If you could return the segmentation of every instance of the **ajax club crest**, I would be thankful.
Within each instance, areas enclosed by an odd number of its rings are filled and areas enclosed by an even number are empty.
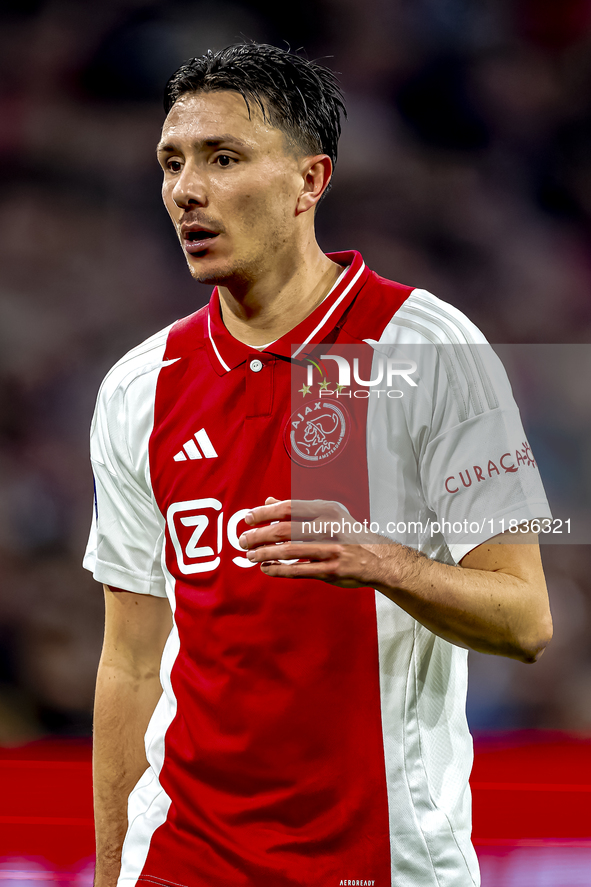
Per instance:
[[[293,413],[285,427],[284,442],[288,453],[294,462],[304,467],[317,467],[333,460],[345,446],[348,438],[350,421],[344,407],[323,399],[322,401],[311,401]]]

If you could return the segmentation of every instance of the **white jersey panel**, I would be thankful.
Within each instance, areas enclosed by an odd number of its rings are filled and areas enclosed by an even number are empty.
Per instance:
[[[91,459],[95,481],[95,514],[84,563],[99,582],[134,592],[166,597],[162,563],[164,540],[164,520],[156,505],[151,488],[148,445],[153,426],[155,391],[166,345],[169,327],[135,348],[116,364],[106,377],[100,389],[91,430]]]
[[[128,805],[128,827],[122,851],[122,860],[118,887],[129,887],[136,884],[143,870],[155,830],[166,821],[171,803],[171,798],[161,786],[159,778],[165,757],[165,733],[177,714],[177,701],[171,685],[171,671],[180,649],[180,641],[177,628],[175,624],[165,646],[161,663],[160,676],[163,692],[150,721],[145,736],[145,749],[149,766],[129,796]],[[176,606],[174,591],[174,581],[166,570],[166,582],[169,599],[174,613]]]
[[[390,821],[392,887],[472,887],[479,884],[478,862],[471,841],[471,799],[468,782],[473,758],[472,740],[467,727],[465,712],[467,677],[467,652],[437,637],[380,593],[376,592],[384,748]]]
[[[417,363],[412,375],[416,388],[399,383],[403,396],[398,399],[369,397],[367,437],[371,519],[392,538],[451,565],[473,547],[499,531],[493,520],[502,515],[526,519],[550,515],[537,469],[524,463],[516,470],[505,471],[499,462],[502,454],[513,453],[503,464],[515,468],[515,450],[523,446],[525,436],[504,368],[480,331],[460,312],[426,292],[415,290],[388,324],[379,342],[370,342],[375,350],[372,378],[378,377],[377,362],[385,356]],[[436,636],[386,597],[376,592],[383,727],[390,821],[393,887],[473,887],[480,882],[477,859],[471,843],[471,799],[468,781],[474,755],[466,718],[467,652]],[[467,519],[485,520],[481,535],[471,533],[467,546],[454,533],[433,531],[432,523]],[[487,475],[489,458],[500,470]],[[484,479],[476,480],[474,466],[479,466]]]

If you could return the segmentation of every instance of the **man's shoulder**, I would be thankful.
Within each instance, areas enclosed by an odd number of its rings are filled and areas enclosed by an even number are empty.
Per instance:
[[[460,310],[450,303],[439,298],[428,291],[416,287],[391,319],[390,323],[414,332],[418,339],[436,344],[486,344],[487,340],[478,327]]]
[[[173,323],[153,334],[122,356],[107,373],[103,381],[100,394],[108,399],[117,391],[126,391],[136,380],[158,372],[164,366],[184,356],[189,351],[201,346],[203,342],[203,323],[207,308],[201,308],[196,312]]]
[[[435,345],[486,344],[487,340],[478,327],[459,309],[422,288],[403,285],[372,273],[368,280],[363,307],[358,316],[366,318],[365,324],[371,324],[373,315],[378,328],[372,338],[381,339],[384,335],[388,340],[393,337],[398,340],[402,337],[406,343],[430,343]]]
[[[104,377],[98,397],[109,399],[117,391],[125,390],[136,378],[156,370],[163,365],[168,337],[174,324],[170,324],[169,326],[152,335],[128,351],[113,365]]]

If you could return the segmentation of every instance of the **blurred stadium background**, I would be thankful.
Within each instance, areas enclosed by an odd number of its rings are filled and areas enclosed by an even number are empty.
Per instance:
[[[102,636],[102,594],[80,565],[91,516],[92,481],[87,454],[88,429],[98,385],[113,361],[149,334],[205,303],[210,290],[192,282],[159,196],[160,177],[153,153],[162,121],[161,94],[164,82],[184,59],[247,37],[299,49],[339,71],[349,107],[333,189],[318,215],[319,240],[325,250],[358,248],[371,268],[383,275],[429,289],[467,312],[493,343],[576,344],[581,358],[566,367],[548,402],[540,389],[528,400],[528,379],[517,379],[525,423],[551,497],[589,516],[591,486],[589,376],[582,372],[591,339],[591,1],[587,0],[308,0],[285,3],[190,0],[2,0],[0,7],[0,557],[0,739],[5,763],[18,759],[14,746],[59,736],[84,768],[84,738],[90,735],[94,678]],[[535,667],[472,653],[468,714],[478,740],[488,744],[493,730],[520,747],[528,730],[555,731],[541,738],[570,736],[578,749],[591,732],[591,554],[589,545],[546,545],[543,552],[555,621],[555,640]],[[489,857],[485,885],[591,884],[590,820],[565,864],[538,846],[540,881],[530,857],[511,865]],[[0,845],[0,880],[10,880],[13,867],[7,847]],[[15,811],[1,808],[0,824],[7,825]]]

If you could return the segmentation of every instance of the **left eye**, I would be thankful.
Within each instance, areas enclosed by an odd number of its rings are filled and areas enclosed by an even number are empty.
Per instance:
[[[217,159],[218,164],[223,167],[228,167],[231,163],[233,158],[232,158],[228,155],[219,155]]]

